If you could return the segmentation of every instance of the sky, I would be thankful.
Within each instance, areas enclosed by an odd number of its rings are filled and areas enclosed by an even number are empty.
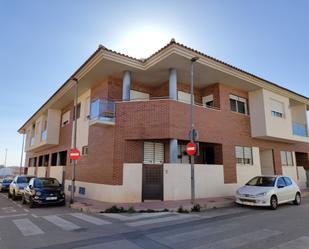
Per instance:
[[[309,96],[309,78],[307,74],[309,70],[309,1],[265,0],[254,1],[240,0],[227,0],[153,1],[115,0],[111,1],[81,0],[27,0],[0,0],[0,164],[4,163],[5,151],[7,147],[7,165],[20,165],[22,136],[17,133],[18,128],[36,111],[101,44],[109,48],[139,58],[145,58],[169,42],[172,37],[179,42],[304,95]]]

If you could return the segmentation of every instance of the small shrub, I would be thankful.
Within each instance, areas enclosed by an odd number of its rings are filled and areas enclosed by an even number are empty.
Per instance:
[[[188,213],[190,212],[186,209],[185,209],[181,206],[180,206],[177,211],[179,213]]]
[[[191,212],[200,212],[201,208],[202,207],[198,204],[193,204],[195,205],[191,208]]]
[[[105,213],[121,213],[125,212],[124,208],[122,207],[119,208],[117,205],[113,205],[112,207],[105,210]]]
[[[130,206],[127,211],[129,213],[136,213],[136,211],[133,206]]]

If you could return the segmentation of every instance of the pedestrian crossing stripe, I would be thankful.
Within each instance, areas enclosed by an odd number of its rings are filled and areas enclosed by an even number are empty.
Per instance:
[[[73,213],[70,215],[74,217],[90,223],[97,225],[102,225],[111,224],[111,222],[107,221],[97,218],[96,218],[92,216],[86,215],[82,213]]]
[[[52,223],[56,226],[57,226],[66,231],[73,231],[81,228],[77,225],[58,216],[54,215],[50,215],[48,216],[44,216],[43,218]]]
[[[26,218],[22,219],[17,219],[13,220],[13,222],[19,230],[24,236],[31,236],[35,235],[44,234],[44,232],[36,225],[33,222]]]

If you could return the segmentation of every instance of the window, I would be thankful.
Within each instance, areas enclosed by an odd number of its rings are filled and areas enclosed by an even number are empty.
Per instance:
[[[164,145],[163,143],[149,142],[144,142],[144,161],[145,163],[156,164],[162,164],[164,161]]]
[[[272,99],[271,100],[271,114],[273,117],[277,117],[282,118],[284,117],[284,104],[282,102]]]
[[[46,141],[47,135],[47,120],[44,120],[43,123],[43,125],[41,133],[41,141]]]
[[[291,179],[287,177],[283,177],[286,184],[286,186],[288,186],[292,185],[292,183]]]
[[[242,98],[234,95],[230,95],[230,107],[231,111],[240,113],[244,114],[248,114],[247,101],[245,98]]]
[[[84,115],[84,119],[86,120],[90,119],[90,97],[87,97],[86,102],[85,100]]]
[[[62,114],[61,125],[62,127],[69,123],[70,115],[70,111],[68,111]]]
[[[130,90],[130,100],[148,100],[150,99],[150,95],[147,93],[142,92],[133,90]]]
[[[79,187],[79,194],[85,195],[86,190],[85,187]]]
[[[293,166],[293,157],[292,152],[286,151],[282,151],[280,152],[281,156],[281,160],[282,166]]]
[[[67,151],[61,151],[63,152],[59,152],[59,165],[62,166],[66,166],[67,164]]]
[[[45,154],[47,155],[44,155],[43,160],[43,166],[48,166],[49,164],[49,154]]]
[[[278,186],[285,187],[286,185],[286,184],[283,178],[284,177],[280,177],[277,182],[277,188]]]
[[[191,102],[191,94],[186,92],[180,91],[177,92],[178,96],[178,101],[190,104]]]
[[[87,155],[88,153],[88,146],[83,146],[82,149],[82,155]]]
[[[34,141],[35,131],[35,124],[33,124],[31,130],[30,141],[30,145],[34,145]]]
[[[203,100],[203,106],[210,107],[214,107],[214,103],[213,94],[203,97],[202,102]]]
[[[41,166],[43,166],[43,156],[39,156],[38,164],[39,168]]]
[[[251,165],[253,164],[252,149],[251,147],[246,147],[236,146],[235,148],[236,160],[237,164],[247,164]]]
[[[58,153],[52,153],[51,160],[51,166],[56,166],[57,165],[58,157]]]
[[[80,117],[81,107],[81,103],[78,103],[77,106],[77,119],[81,118]],[[73,120],[75,120],[75,108],[74,106],[73,113]]]

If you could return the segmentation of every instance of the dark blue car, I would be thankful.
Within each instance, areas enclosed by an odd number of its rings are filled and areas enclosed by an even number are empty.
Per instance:
[[[50,204],[54,204],[65,205],[65,195],[63,191],[62,186],[58,181],[57,179],[53,178],[45,178],[41,177],[43,178],[32,178],[29,182],[29,183],[24,190],[22,197],[22,203],[25,204],[29,203],[30,208],[40,205]]]
[[[10,178],[5,177],[5,178],[0,180],[0,192],[7,191],[9,190],[9,187],[11,183],[13,180],[14,179]]]

